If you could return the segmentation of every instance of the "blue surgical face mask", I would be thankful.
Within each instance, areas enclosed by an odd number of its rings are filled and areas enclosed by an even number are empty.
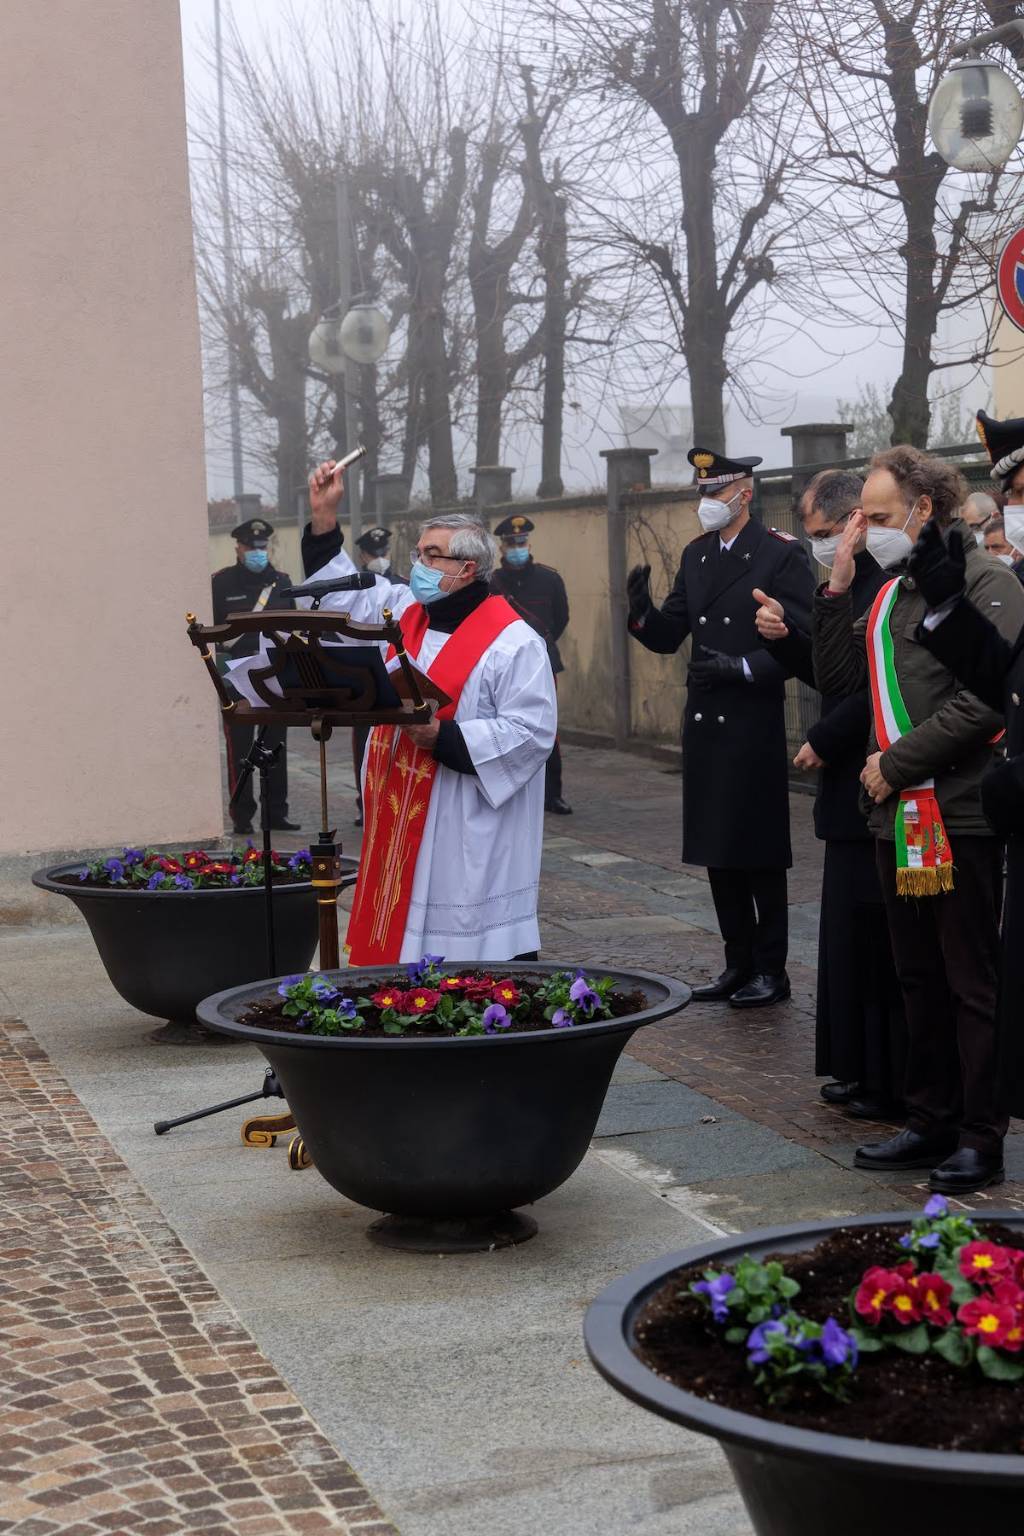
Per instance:
[[[445,573],[436,568],[428,567],[418,560],[412,566],[410,574],[409,585],[414,598],[422,604],[427,605],[448,594],[441,589],[441,582]]]
[[[269,561],[267,549],[247,549],[243,555],[243,564],[247,570],[253,573],[260,573],[267,568]]]
[[[530,554],[528,546],[522,545],[509,546],[504,552],[504,558],[507,564],[516,566],[523,565],[529,560]]]

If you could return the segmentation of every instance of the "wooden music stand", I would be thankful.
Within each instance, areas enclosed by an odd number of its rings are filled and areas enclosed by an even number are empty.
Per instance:
[[[308,727],[320,748],[321,831],[318,841],[310,846],[314,885],[318,892],[320,969],[336,969],[340,964],[337,903],[341,880],[340,847],[328,822],[326,744],[336,726],[404,725],[428,723],[436,709],[449,702],[447,695],[413,667],[405,650],[401,628],[386,608],[380,625],[357,623],[339,611],[287,610],[241,614],[217,625],[201,625],[194,614],[186,614],[189,639],[200,651],[224,714],[239,723]],[[266,643],[266,665],[249,669],[249,683],[265,705],[259,709],[233,696],[215,664],[214,648],[245,635],[257,635]],[[383,644],[393,646],[399,665],[385,677],[399,700],[398,706],[380,707],[382,674],[377,647]],[[336,642],[343,638],[374,649],[374,665]],[[264,873],[270,891],[269,866]]]

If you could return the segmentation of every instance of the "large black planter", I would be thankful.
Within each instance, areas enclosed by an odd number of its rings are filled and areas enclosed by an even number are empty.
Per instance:
[[[198,1003],[212,992],[257,979],[266,972],[265,907],[262,887],[229,888],[192,891],[155,891],[83,886],[76,877],[84,866],[79,861],[38,871],[32,877],[34,885],[72,900],[86,920],[109,979],[123,999],[142,1012],[171,1021],[153,1037],[171,1043],[224,1039],[196,1027],[195,1012]],[[310,882],[274,886],[275,942],[278,962],[286,974],[307,970],[318,941],[316,894]],[[357,861],[344,858],[345,886],[354,883]]]
[[[920,1531],[945,1536],[967,1530],[1019,1531],[1024,1507],[1024,1456],[929,1450],[808,1431],[718,1406],[663,1380],[638,1360],[632,1348],[636,1318],[647,1301],[673,1271],[694,1264],[729,1265],[748,1253],[755,1257],[808,1250],[837,1228],[890,1224],[906,1229],[918,1213],[875,1215],[755,1230],[677,1252],[642,1265],[609,1286],[592,1304],[585,1318],[585,1343],[595,1367],[622,1394],[656,1414],[720,1440],[758,1536],[864,1536],[893,1531]],[[983,1219],[1024,1230],[1021,1213],[985,1211]]]
[[[268,989],[268,983],[233,989],[203,1001],[197,1015],[211,1029],[257,1042],[278,1077],[306,1148],[320,1174],[344,1196],[388,1215],[370,1234],[390,1246],[455,1251],[504,1246],[533,1235],[537,1224],[513,1210],[553,1191],[574,1173],[590,1143],[617,1058],[636,1029],[679,1011],[690,999],[686,985],[665,977],[597,968],[597,974],[611,976],[620,990],[643,989],[650,1006],[627,1017],[559,1030],[540,1030],[500,1037],[368,1038],[307,1036],[238,1025],[237,1018]],[[370,992],[396,973],[395,967],[326,973],[350,992]],[[563,966],[517,963],[506,967],[515,975],[550,975]]]

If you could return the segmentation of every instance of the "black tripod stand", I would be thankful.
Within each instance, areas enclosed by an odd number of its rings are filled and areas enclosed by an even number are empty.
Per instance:
[[[259,774],[262,841],[262,858],[267,966],[267,976],[277,975],[274,927],[273,890],[273,867],[268,774],[283,749],[280,744],[268,748],[265,739],[268,726],[262,725],[256,733],[251,747],[243,760],[241,772],[229,803],[232,812],[255,772]],[[154,1122],[154,1132],[161,1136],[171,1129],[262,1098],[284,1096],[275,1073],[268,1067],[261,1090],[171,1119]]]

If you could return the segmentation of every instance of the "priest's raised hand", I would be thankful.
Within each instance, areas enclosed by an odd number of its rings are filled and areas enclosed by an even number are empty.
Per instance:
[[[344,470],[338,467],[335,460],[330,459],[321,463],[313,471],[308,481],[312,533],[318,536],[336,526],[339,506],[344,494]]]

